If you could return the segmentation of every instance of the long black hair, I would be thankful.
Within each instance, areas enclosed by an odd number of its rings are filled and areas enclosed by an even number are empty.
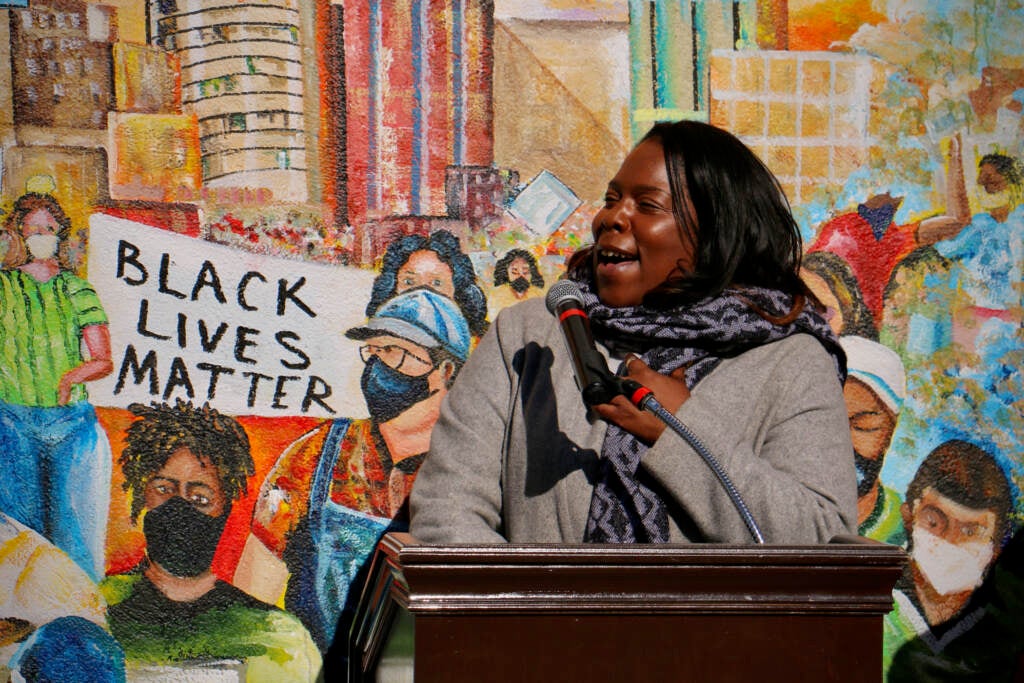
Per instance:
[[[693,247],[693,267],[675,272],[660,286],[647,293],[643,303],[658,307],[671,306],[718,295],[728,287],[756,286],[786,291],[794,296],[793,316],[801,310],[808,293],[799,278],[802,243],[800,232],[779,182],[759,158],[733,134],[708,124],[689,120],[655,124],[642,141],[657,140],[663,148],[674,213],[682,239]],[[693,216],[686,208],[693,205]],[[579,262],[574,257],[569,266]]]

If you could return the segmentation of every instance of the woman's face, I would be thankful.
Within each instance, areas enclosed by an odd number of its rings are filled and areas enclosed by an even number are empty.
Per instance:
[[[595,245],[593,257],[598,296],[604,304],[614,307],[640,305],[645,294],[664,282],[673,271],[691,269],[693,264],[693,248],[684,241],[673,211],[672,200],[663,150],[659,141],[647,140],[638,145],[626,158],[606,190],[604,206],[594,217],[592,228]]]
[[[21,222],[21,232],[24,238],[25,245],[33,262],[44,262],[54,258],[58,254],[59,242],[58,233],[60,226],[49,211],[42,209],[36,209],[25,215]]]
[[[800,277],[811,292],[826,309],[826,318],[831,329],[838,335],[842,333],[845,323],[842,307],[838,298],[824,278],[809,270],[802,268],[800,272]]]
[[[421,286],[427,287],[450,298],[454,298],[454,293],[453,275],[450,267],[438,258],[435,252],[428,250],[420,250],[412,253],[404,264],[398,269],[395,292],[397,294]]]
[[[1005,190],[1009,187],[1006,179],[993,164],[985,163],[980,166],[977,180],[977,184],[984,188],[985,192],[992,194],[996,194]]]

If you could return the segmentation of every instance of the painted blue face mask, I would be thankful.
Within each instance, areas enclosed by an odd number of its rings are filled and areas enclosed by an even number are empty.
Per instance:
[[[380,358],[374,356],[367,361],[361,378],[361,387],[371,416],[377,423],[390,421],[412,406],[432,395],[428,380],[429,373],[416,377],[407,375],[386,365]]]

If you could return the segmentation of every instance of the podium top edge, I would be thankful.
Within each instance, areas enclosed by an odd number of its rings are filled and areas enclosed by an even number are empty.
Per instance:
[[[457,544],[433,545],[421,543],[408,533],[388,533],[381,541],[381,548],[388,554],[400,559],[403,565],[438,562],[453,563],[518,563],[529,564],[552,563],[585,564],[589,563],[638,564],[713,563],[754,562],[793,564],[830,562],[885,565],[902,564],[907,557],[903,548],[855,536],[838,537],[828,544],[778,545],[701,543],[697,544],[556,544],[533,543],[523,544]]]

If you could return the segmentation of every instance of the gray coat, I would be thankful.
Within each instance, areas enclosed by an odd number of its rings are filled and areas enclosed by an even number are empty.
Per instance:
[[[576,386],[560,329],[539,298],[503,310],[467,362],[446,398],[431,437],[431,447],[411,492],[412,534],[425,543],[582,543],[592,491],[592,482],[607,425],[586,410]],[[856,476],[846,408],[832,358],[815,338],[800,333],[723,361],[695,387],[676,415],[711,451],[741,494],[769,544],[823,543],[839,533],[856,533]],[[643,457],[641,466],[659,483],[670,514],[670,541],[751,543],[750,533],[712,471],[691,447],[668,428]]]

